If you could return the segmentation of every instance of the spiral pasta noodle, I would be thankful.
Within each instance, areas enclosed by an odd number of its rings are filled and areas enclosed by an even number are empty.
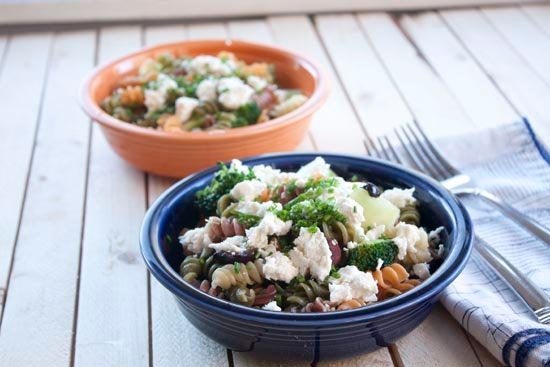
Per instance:
[[[127,87],[119,89],[120,97],[120,103],[124,106],[133,107],[144,103],[144,96],[142,88],[139,86],[127,86]]]
[[[379,290],[378,299],[381,300],[394,296],[399,295],[413,288],[421,283],[421,281],[417,279],[409,279],[409,274],[403,266],[397,263],[394,263],[379,270],[372,272],[373,277],[377,282]]]
[[[249,306],[253,305],[256,297],[254,290],[249,288],[243,287],[235,287],[230,290],[229,297],[230,301],[240,304]]]
[[[345,244],[355,237],[355,233],[353,232],[350,237],[350,233],[347,228],[342,222],[336,221],[333,225],[329,225],[326,223],[322,223],[322,229],[324,234],[327,239],[335,239],[340,243]]]
[[[288,113],[296,109],[302,105],[307,101],[307,97],[301,94],[296,94],[291,96],[287,99],[273,107],[270,114],[273,117],[278,117]]]
[[[293,288],[286,298],[286,302],[291,306],[298,306],[302,307],[306,306],[309,302],[313,302],[317,298],[325,299],[329,296],[329,292],[327,284],[323,283],[311,279],[307,281],[299,283]]]
[[[219,287],[223,289],[228,289],[234,286],[242,286],[251,285],[257,283],[262,283],[264,278],[263,273],[263,261],[259,259],[256,260],[245,263],[247,264],[237,263],[241,265],[237,268],[232,264],[227,264],[216,269],[212,274],[212,287],[216,288]]]
[[[232,237],[238,235],[243,236],[245,233],[245,226],[240,223],[236,218],[216,217],[209,217],[207,227],[206,225],[208,235],[211,240],[216,243],[221,241],[229,237]]]
[[[399,220],[400,222],[404,222],[408,224],[413,224],[417,226],[420,224],[421,217],[416,203],[411,203],[404,206],[406,207],[401,208],[400,213]]]

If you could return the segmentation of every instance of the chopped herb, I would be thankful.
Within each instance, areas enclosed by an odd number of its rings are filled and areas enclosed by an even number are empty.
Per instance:
[[[337,279],[341,277],[340,273],[339,273],[337,268],[333,266],[332,265],[331,270],[329,276],[331,278]]]
[[[255,215],[241,212],[237,211],[233,211],[231,214],[236,218],[239,223],[243,225],[247,228],[250,228],[258,225],[261,219],[260,217]]]
[[[233,266],[234,272],[238,274],[239,272],[240,274],[241,268],[241,263],[237,262],[234,262]]]
[[[298,283],[304,283],[306,280],[304,276],[302,275],[297,275],[299,276],[295,276],[297,277],[295,278]]]

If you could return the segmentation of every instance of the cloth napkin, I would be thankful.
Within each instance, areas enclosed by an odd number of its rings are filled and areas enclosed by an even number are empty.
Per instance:
[[[440,300],[444,306],[461,325],[505,365],[516,366],[550,366],[550,326],[539,324],[530,310],[485,263],[475,252],[464,271],[445,291]],[[490,191],[546,226],[550,228],[550,155],[543,145],[537,138],[528,122],[524,121],[491,130],[438,142],[438,146],[455,166],[475,179],[477,185]],[[474,222],[474,227],[477,235],[496,249],[550,296],[550,247],[538,240],[499,212],[476,198],[463,200]]]

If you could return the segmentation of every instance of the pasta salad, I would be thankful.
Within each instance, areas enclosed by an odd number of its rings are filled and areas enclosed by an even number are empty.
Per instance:
[[[383,190],[371,182],[349,181],[336,175],[320,156],[295,172],[284,172],[266,165],[246,166],[236,159],[228,166],[221,164],[210,185],[196,193],[196,203],[204,218],[197,228],[183,229],[179,240],[186,255],[180,267],[180,273],[183,279],[208,294],[240,304],[272,311],[307,312],[321,312],[352,309],[398,295],[411,289],[429,277],[441,263],[444,249],[442,242],[446,233],[443,227],[428,232],[420,226],[420,213],[413,189],[394,188]]]
[[[264,122],[291,112],[306,102],[307,98],[301,91],[279,88],[276,83],[274,65],[262,62],[248,64],[238,58],[232,53],[223,51],[216,56],[202,55],[194,57],[176,57],[169,53],[144,61],[139,69],[138,75],[124,78],[114,91],[100,104],[107,113],[120,120],[140,126],[174,132],[236,128]]]

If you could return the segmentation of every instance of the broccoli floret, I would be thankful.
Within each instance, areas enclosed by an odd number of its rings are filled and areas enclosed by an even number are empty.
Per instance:
[[[393,263],[398,252],[398,248],[392,240],[386,239],[379,239],[361,244],[354,248],[349,250],[348,265],[354,265],[359,269],[363,271],[369,270],[374,271],[377,267],[378,259],[381,259],[386,266]]]
[[[239,107],[235,112],[235,118],[232,122],[232,127],[238,127],[251,125],[256,123],[261,113],[261,110],[257,103],[253,101],[251,101]]]
[[[289,207],[285,207],[281,210],[276,212],[276,215],[283,220],[291,220],[293,223],[292,227],[293,231],[298,232],[302,227],[311,228],[321,227],[323,223],[332,224],[339,222],[345,223],[347,219],[343,214],[339,212],[335,206],[333,201],[329,200],[312,199],[301,201]]]
[[[241,172],[229,169],[225,164],[221,163],[219,165],[219,170],[215,175],[210,185],[201,190],[196,193],[196,203],[201,210],[203,210],[206,216],[212,215],[216,213],[218,199],[222,196],[229,193],[234,186],[238,183],[246,180],[250,180],[255,178],[253,171],[249,169],[248,173]]]

